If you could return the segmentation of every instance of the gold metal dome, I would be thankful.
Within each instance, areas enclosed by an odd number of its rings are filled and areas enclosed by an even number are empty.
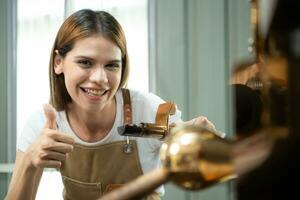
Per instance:
[[[180,126],[172,129],[171,136],[162,146],[160,154],[163,167],[169,169],[171,181],[183,188],[191,190],[198,190],[208,186],[217,182],[221,182],[235,177],[233,173],[234,172],[231,154],[231,146],[229,141],[215,134],[214,131],[206,128],[191,126]]]

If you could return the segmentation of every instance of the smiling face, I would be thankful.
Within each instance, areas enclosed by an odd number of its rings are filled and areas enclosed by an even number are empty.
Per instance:
[[[63,74],[65,79],[65,84],[68,92],[72,99],[72,104],[77,107],[89,111],[101,110],[108,106],[112,105],[113,99],[119,86],[121,81],[122,69],[121,56],[122,56],[120,48],[112,42],[101,35],[93,35],[93,36],[82,39],[75,42],[74,47],[67,54],[64,58],[58,55],[54,58],[55,64],[54,70],[57,75]]]

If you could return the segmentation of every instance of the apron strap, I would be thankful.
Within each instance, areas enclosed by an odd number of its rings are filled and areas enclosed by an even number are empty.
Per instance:
[[[155,124],[159,125],[168,126],[168,122],[169,118],[170,115],[174,115],[176,111],[176,107],[175,103],[171,102],[166,102],[161,104],[160,104],[157,111],[155,120]],[[132,110],[131,103],[130,92],[128,89],[122,88],[123,101],[124,119],[124,124],[132,124]]]
[[[174,115],[176,111],[176,105],[172,102],[167,102],[159,105],[156,115],[155,123],[158,125],[161,125],[168,126],[169,115]]]
[[[128,89],[122,88],[123,100],[124,104],[123,108],[124,116],[124,124],[132,124],[132,110],[131,106],[130,91]]]

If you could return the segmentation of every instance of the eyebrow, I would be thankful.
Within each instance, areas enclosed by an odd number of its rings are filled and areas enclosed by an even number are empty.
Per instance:
[[[82,58],[86,59],[95,60],[93,58],[86,56],[76,56],[73,58],[78,59],[82,59]],[[114,60],[110,60],[107,62],[114,63],[119,63],[123,62],[119,59],[112,59]]]
[[[90,59],[95,60],[93,58],[86,56],[76,56],[73,58],[77,59],[81,59],[83,58],[86,59]]]
[[[116,60],[111,60],[108,62],[117,63],[121,63],[122,61],[118,59],[114,59]]]

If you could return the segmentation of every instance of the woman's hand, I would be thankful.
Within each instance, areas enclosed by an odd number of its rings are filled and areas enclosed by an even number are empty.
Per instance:
[[[60,168],[62,163],[66,158],[67,154],[73,151],[74,139],[62,133],[57,130],[56,121],[56,111],[50,104],[44,104],[44,112],[46,117],[46,121],[45,126],[42,131],[40,135],[34,143],[32,143],[26,151],[25,154],[30,167],[41,168]]]
[[[199,126],[207,128],[214,130],[216,130],[216,129],[213,123],[208,120],[207,117],[203,116],[198,116],[200,117],[193,118],[193,119],[188,121],[178,122],[174,124],[175,126],[182,125],[190,125]]]
[[[194,119],[188,121],[178,122],[171,124],[170,127],[180,126],[181,125],[185,125],[189,126],[189,125],[193,126],[197,126],[207,128],[211,130],[214,133],[220,137],[224,138],[226,135],[226,134],[222,132],[217,130],[215,127],[215,125],[204,116],[198,116],[200,117],[192,118]]]

